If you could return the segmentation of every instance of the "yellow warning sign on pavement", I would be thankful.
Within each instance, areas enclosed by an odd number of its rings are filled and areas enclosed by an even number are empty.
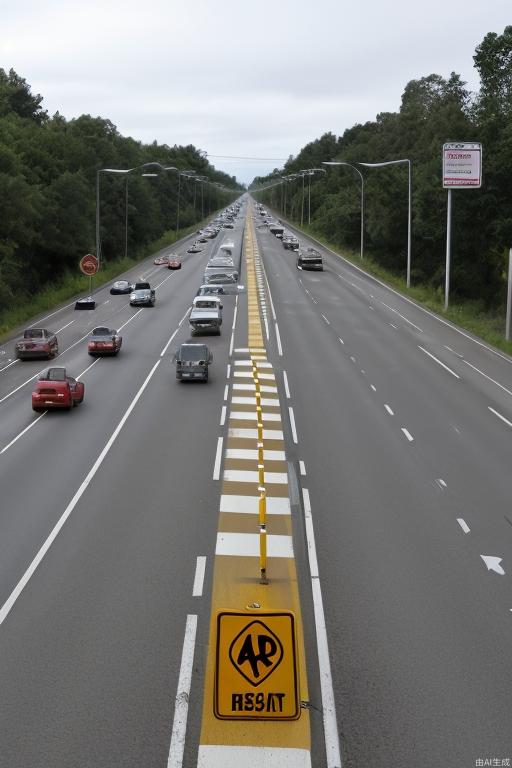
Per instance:
[[[296,645],[295,615],[288,611],[266,611],[248,612],[222,611],[217,614],[216,661],[214,695],[214,714],[219,719],[264,720],[294,720],[300,716]]]

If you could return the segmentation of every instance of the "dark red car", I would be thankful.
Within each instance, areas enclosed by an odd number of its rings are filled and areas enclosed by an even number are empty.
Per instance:
[[[32,393],[32,407],[34,411],[42,411],[53,408],[63,408],[68,409],[81,403],[84,397],[84,383],[66,375],[66,369],[61,367],[54,367],[41,374]]]
[[[57,336],[51,331],[41,328],[27,328],[23,334],[23,338],[17,341],[15,347],[16,357],[19,359],[24,359],[42,357],[46,357],[50,359],[58,354],[58,343]]]
[[[181,265],[181,261],[177,258],[173,257],[172,258],[170,257],[168,261],[168,269],[176,270],[177,269],[181,269],[182,263]]]
[[[88,339],[88,353],[91,355],[116,355],[120,350],[122,343],[122,338],[116,330],[105,327],[95,327]]]

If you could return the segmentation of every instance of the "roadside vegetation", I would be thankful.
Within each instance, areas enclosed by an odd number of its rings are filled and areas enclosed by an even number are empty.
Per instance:
[[[291,157],[284,167],[254,181],[250,190],[255,197],[294,223],[307,222],[311,214],[310,233],[341,252],[360,253],[360,176],[349,166],[331,167],[322,166],[323,161],[340,161],[356,167],[364,175],[365,201],[364,232],[364,268],[374,272],[399,290],[510,352],[512,347],[504,342],[509,249],[512,245],[512,29],[508,25],[502,34],[488,33],[474,53],[474,64],[481,80],[478,94],[467,90],[459,75],[453,72],[446,78],[434,73],[406,84],[398,113],[380,113],[374,121],[350,127],[339,137],[330,132],[305,146],[296,157]],[[445,142],[481,142],[483,147],[483,182],[481,188],[453,191],[451,290],[449,311],[444,312],[444,295],[447,207],[447,191],[442,189],[442,147]],[[407,247],[408,187],[407,165],[368,169],[356,163],[376,163],[406,158],[412,161],[412,234],[411,291],[405,290]],[[327,172],[285,181],[282,177],[310,168],[324,168]]]
[[[127,250],[130,265],[143,258],[149,247],[165,235],[171,243],[179,223],[179,236],[214,210],[223,207],[241,193],[235,178],[216,170],[209,163],[203,152],[190,145],[143,144],[130,137],[123,137],[109,119],[84,115],[68,121],[58,112],[51,118],[42,107],[43,96],[32,94],[30,85],[12,69],[8,73],[0,68],[0,332],[5,331],[16,319],[31,316],[50,302],[64,300],[83,288],[84,283],[78,268],[79,259],[87,253],[96,253],[96,197],[98,170],[103,169],[137,169],[129,174],[99,173],[101,263],[106,268],[95,280],[109,279],[123,268],[123,259]],[[157,166],[143,167],[147,162],[191,172],[178,180],[178,172]],[[200,183],[191,177],[208,176],[208,183]],[[150,177],[143,176],[144,170],[151,171]]]

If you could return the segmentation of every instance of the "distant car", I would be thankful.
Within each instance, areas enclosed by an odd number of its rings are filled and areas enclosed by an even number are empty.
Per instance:
[[[290,234],[284,234],[282,240],[282,244],[285,249],[294,250],[298,250],[299,246],[299,240],[294,236]]]
[[[36,383],[36,387],[32,393],[32,407],[34,411],[41,411],[53,408],[64,408],[68,409],[82,402],[84,398],[84,383],[76,380],[72,377],[67,375],[65,368],[61,367],[48,368],[50,369],[40,375]]]
[[[222,285],[215,285],[210,284],[208,285],[202,285],[198,290],[196,295],[199,296],[222,295],[224,295],[225,291]]]
[[[177,258],[169,258],[168,263],[168,269],[174,270],[181,269],[182,263],[181,265],[181,261]]]
[[[208,381],[208,368],[213,359],[213,355],[209,350],[207,344],[193,343],[185,343],[180,345],[173,357],[173,360],[176,364],[176,378],[179,380],[197,380]]]
[[[230,221],[225,221],[223,225],[223,228],[228,229],[234,229],[234,224]]]
[[[208,262],[208,267],[229,267],[234,268],[234,262],[231,256],[225,256],[220,255],[210,258]]]
[[[199,243],[207,243],[209,238],[205,233],[202,233],[198,236],[197,241]]]
[[[136,287],[143,284],[135,284],[134,288],[130,294],[130,306],[154,306],[156,298],[155,290],[149,287],[140,287]]]
[[[57,337],[54,332],[41,328],[29,328],[24,331],[23,338],[17,341],[15,347],[16,357],[21,360],[31,358],[46,357],[50,359],[58,354],[58,342]]]
[[[94,328],[88,340],[88,353],[91,355],[116,355],[119,351],[122,345],[122,338],[116,330],[107,327],[99,326]]]
[[[296,265],[298,269],[307,270],[323,271],[323,260],[321,255],[315,248],[308,248],[305,250],[299,250],[298,252]]]
[[[230,273],[222,272],[218,271],[210,274],[205,273],[204,278],[204,283],[210,285],[210,284],[221,285],[225,284],[230,285],[236,284],[239,276],[235,273]]]
[[[160,256],[156,258],[155,258],[153,263],[155,264],[153,265],[167,265],[168,263],[168,257],[166,256]]]
[[[202,248],[196,243],[192,244],[187,250],[187,253],[198,253],[202,251]]]
[[[74,310],[95,310],[96,303],[93,297],[89,296],[90,297],[79,298],[75,303]]]
[[[131,292],[133,288],[132,284],[126,280],[121,280],[114,282],[110,290],[110,294],[114,295],[127,294]]]

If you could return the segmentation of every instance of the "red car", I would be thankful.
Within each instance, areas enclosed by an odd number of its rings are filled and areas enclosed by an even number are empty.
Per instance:
[[[115,355],[119,352],[122,344],[122,338],[116,330],[105,327],[95,327],[88,340],[88,353],[91,355],[100,355],[104,354]]]
[[[181,261],[177,258],[173,257],[174,258],[169,258],[168,263],[168,269],[176,270],[177,269],[181,269],[182,263],[181,265]]]
[[[37,381],[35,390],[32,393],[32,407],[34,411],[42,411],[53,408],[64,408],[68,409],[81,403],[84,397],[84,383],[66,375],[66,368],[54,367],[41,374]]]
[[[16,358],[23,359],[39,357],[46,357],[49,359],[58,354],[58,345],[57,336],[51,331],[41,328],[29,328],[24,331],[23,338],[17,341],[15,346]]]

